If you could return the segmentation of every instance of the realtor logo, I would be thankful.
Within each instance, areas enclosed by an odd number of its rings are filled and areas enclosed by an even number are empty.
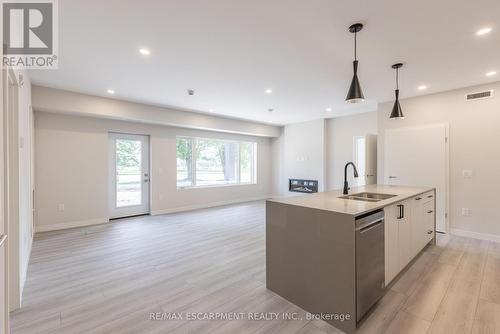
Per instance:
[[[2,4],[3,54],[2,62],[3,66],[14,68],[37,69],[53,69],[57,67],[57,0],[42,0],[28,2],[3,0]]]

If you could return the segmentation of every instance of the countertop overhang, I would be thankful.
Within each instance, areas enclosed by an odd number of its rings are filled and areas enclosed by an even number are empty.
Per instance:
[[[299,196],[272,198],[267,201],[329,211],[357,216],[375,210],[380,209],[387,206],[424,193],[436,189],[432,187],[418,187],[396,186],[376,184],[359,187],[355,187],[349,190],[349,195],[362,192],[367,192],[396,195],[388,199],[372,202],[339,198],[343,195],[341,190],[336,190]]]

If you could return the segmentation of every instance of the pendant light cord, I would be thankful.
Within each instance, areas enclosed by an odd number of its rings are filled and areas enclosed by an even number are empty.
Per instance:
[[[355,37],[354,50],[354,59],[357,60],[357,32],[354,33]]]
[[[399,68],[396,68],[396,89],[400,90],[399,89]]]

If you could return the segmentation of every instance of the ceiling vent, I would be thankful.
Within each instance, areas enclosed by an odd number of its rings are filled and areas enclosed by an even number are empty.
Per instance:
[[[486,91],[467,94],[465,98],[467,102],[468,101],[472,101],[476,100],[487,99],[493,97],[493,90],[490,90]]]

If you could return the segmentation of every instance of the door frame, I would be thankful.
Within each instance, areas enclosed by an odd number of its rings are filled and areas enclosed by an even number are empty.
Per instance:
[[[150,214],[151,210],[152,187],[151,182],[152,178],[151,173],[151,139],[150,135],[144,134],[109,131],[108,134],[108,205],[109,219],[115,219],[133,216]],[[144,210],[137,209],[137,206],[133,206],[129,207],[129,211],[122,207],[122,213],[117,213],[116,200],[116,158],[114,154],[115,150],[115,142],[116,138],[127,138],[136,139],[139,137],[146,139],[146,148],[143,152],[147,152],[147,158],[146,156],[148,177],[149,179],[147,189],[143,194],[147,194],[147,204]],[[144,161],[144,155],[143,158],[143,163]]]
[[[0,75],[0,128],[1,132],[0,137],[0,223],[3,227],[3,232],[8,236],[8,222],[6,212],[7,205],[5,183],[6,178],[5,175],[8,162],[7,153],[5,149],[5,139],[8,129],[6,121],[7,115],[9,94],[8,90],[9,86],[8,84],[9,70],[2,68]],[[7,239],[4,246],[4,266],[3,270],[4,294],[4,300],[0,301],[3,305],[4,314],[1,316],[5,321],[0,329],[2,333],[9,333],[9,287],[8,283],[9,277],[9,258],[8,247],[9,240]]]
[[[6,74],[5,89],[7,102],[4,117],[4,125],[5,129],[4,142],[4,152],[5,162],[4,169],[4,188],[5,222],[8,239],[6,243],[7,247],[7,261],[9,270],[8,279],[9,312],[17,309],[21,307],[22,293],[21,295],[20,252],[20,234],[19,211],[19,194],[20,190],[19,179],[19,82],[16,74],[12,69],[7,69]],[[12,104],[9,102],[12,97]]]
[[[445,131],[445,190],[446,194],[445,205],[445,234],[450,234],[451,219],[450,210],[450,148],[449,150],[450,140],[449,123],[443,122],[445,123],[435,123],[422,125],[387,128],[384,131],[384,143],[383,141],[384,151],[383,149],[384,154],[383,177],[383,182],[385,182],[387,176],[385,175],[386,153],[387,155],[385,144],[386,139],[385,134],[389,131],[403,130],[420,129],[442,127],[444,127]]]

